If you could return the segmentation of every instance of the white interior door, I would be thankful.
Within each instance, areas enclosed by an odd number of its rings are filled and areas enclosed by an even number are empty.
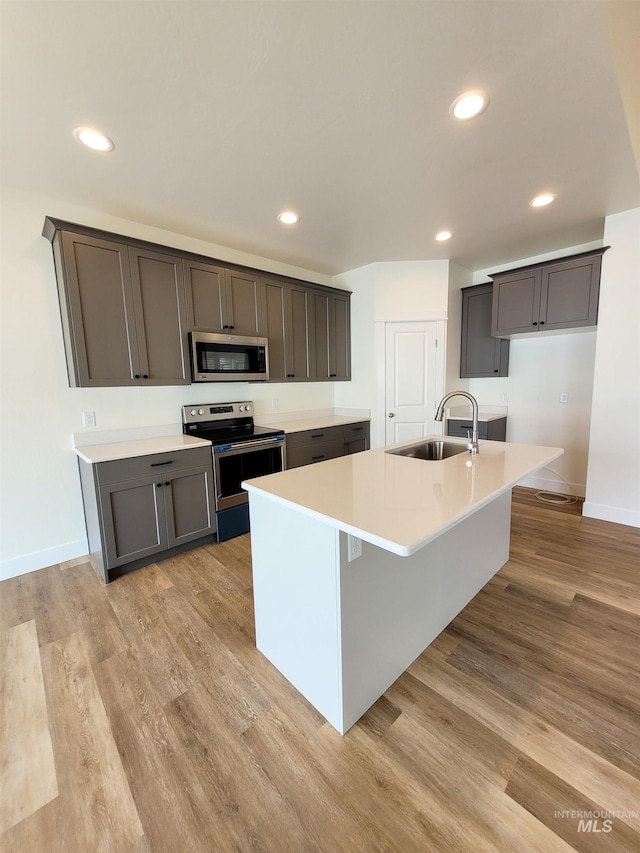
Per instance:
[[[434,417],[443,382],[438,378],[442,368],[439,363],[437,345],[437,322],[387,323],[385,333],[385,443],[389,445],[441,431],[435,424]]]

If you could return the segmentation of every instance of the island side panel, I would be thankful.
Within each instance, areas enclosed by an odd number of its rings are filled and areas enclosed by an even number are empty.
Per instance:
[[[342,732],[342,693],[340,668],[339,569],[339,531],[300,512],[253,492],[249,496],[252,549],[253,588],[257,647],[306,699],[338,730]]]
[[[508,560],[510,535],[511,495],[508,491],[409,557],[398,556],[364,541],[362,558],[347,562],[347,535],[341,532],[341,612],[343,695],[343,718],[341,731],[346,732],[424,650]]]

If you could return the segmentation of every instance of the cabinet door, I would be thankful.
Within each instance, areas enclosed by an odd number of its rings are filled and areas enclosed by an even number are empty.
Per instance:
[[[100,499],[107,568],[111,569],[165,550],[168,546],[163,487],[162,480],[156,476],[147,478],[107,485],[100,487]]]
[[[286,302],[287,290],[286,283],[263,278],[264,320],[264,333],[268,340],[269,381],[282,381],[288,378],[290,370],[287,362],[285,341],[287,320]]]
[[[345,455],[349,455],[368,450],[368,440],[365,436],[360,438],[352,438],[345,441]]]
[[[487,284],[463,290],[460,378],[467,378],[508,376],[509,341],[491,336],[493,284]]]
[[[287,318],[285,344],[288,360],[289,379],[306,380],[311,376],[310,353],[311,290],[301,286],[291,285],[287,289]]]
[[[60,241],[53,242],[67,350],[67,357],[70,385],[82,387],[135,385],[140,383],[134,376],[140,372],[129,261],[126,245],[70,232],[59,232]]]
[[[174,474],[164,481],[167,533],[168,537],[167,544],[169,548],[212,534],[215,526],[213,518],[213,490],[212,465],[196,469],[188,469]]]
[[[259,277],[237,271],[225,269],[225,311],[223,329],[231,331],[235,334],[252,336],[261,335],[263,330],[262,319],[262,300],[261,281]]]
[[[314,290],[312,297],[313,337],[312,374],[315,379],[329,379],[330,371],[330,294]]]
[[[330,294],[329,359],[329,375],[332,380],[350,380],[350,297],[337,294]]]
[[[494,281],[493,292],[492,323],[492,335],[496,336],[537,331],[540,314],[541,286],[542,276],[541,269],[537,268],[501,278],[497,277]]]
[[[187,351],[187,330],[182,261],[180,257],[139,249],[129,248],[141,377],[144,384],[153,385],[191,384]]]
[[[222,331],[224,322],[225,282],[225,271],[223,267],[184,260],[184,271],[188,320],[189,329],[203,331]]]
[[[597,319],[601,260],[601,255],[597,255],[544,267],[542,271],[542,287],[540,328],[550,330],[596,325]]]

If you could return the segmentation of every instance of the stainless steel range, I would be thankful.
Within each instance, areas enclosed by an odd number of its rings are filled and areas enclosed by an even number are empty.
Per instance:
[[[240,486],[244,480],[282,471],[285,467],[285,435],[283,430],[254,425],[253,403],[249,401],[227,403],[198,404],[182,407],[183,433],[212,441],[215,495],[216,541],[224,541],[249,531],[248,495]]]

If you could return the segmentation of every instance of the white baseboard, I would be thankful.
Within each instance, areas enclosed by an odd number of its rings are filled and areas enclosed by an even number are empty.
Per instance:
[[[533,475],[525,478],[517,484],[524,487],[561,494],[568,494],[583,498],[586,492],[586,484],[567,483],[557,478],[549,478]]]
[[[584,501],[582,516],[606,521],[630,526],[640,528],[640,511],[631,510],[603,505]]]
[[[21,575],[89,554],[87,538],[85,538],[49,549],[43,550],[0,562],[0,581]]]

